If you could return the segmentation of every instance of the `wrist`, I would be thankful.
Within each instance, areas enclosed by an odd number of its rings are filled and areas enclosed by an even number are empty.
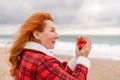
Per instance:
[[[76,55],[76,59],[77,58],[81,56],[82,57],[86,57],[87,59],[88,55]]]
[[[76,64],[81,64],[85,66],[89,69],[90,69],[90,63],[89,59],[83,56],[78,56],[80,57],[76,58]]]

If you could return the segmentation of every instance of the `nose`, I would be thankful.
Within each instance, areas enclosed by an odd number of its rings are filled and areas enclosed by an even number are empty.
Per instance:
[[[58,33],[56,31],[55,33],[55,38],[58,39],[59,37]]]

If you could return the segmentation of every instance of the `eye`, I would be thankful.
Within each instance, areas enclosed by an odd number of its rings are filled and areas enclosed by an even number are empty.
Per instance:
[[[54,32],[54,28],[52,28],[51,27],[50,32]]]

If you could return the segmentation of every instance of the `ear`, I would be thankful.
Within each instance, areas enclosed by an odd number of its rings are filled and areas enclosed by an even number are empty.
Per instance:
[[[33,31],[33,35],[35,39],[40,40],[40,32],[38,31]]]

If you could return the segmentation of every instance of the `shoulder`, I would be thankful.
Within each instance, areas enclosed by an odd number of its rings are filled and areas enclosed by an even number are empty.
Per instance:
[[[55,62],[59,62],[57,59],[52,56],[46,55],[45,53],[38,51],[29,49],[25,49],[23,53],[23,57],[22,55],[23,58],[28,60],[30,63],[34,63],[35,65],[39,65],[39,64],[47,62],[51,63]]]
[[[31,58],[37,59],[45,55],[45,54],[39,51],[34,50],[30,49],[24,49],[23,54],[22,52],[22,56],[24,56],[28,57],[29,56]]]
[[[44,53],[34,50],[28,49],[24,49],[24,50],[21,55],[21,61],[24,62],[29,63],[33,65],[36,65],[36,67],[42,57],[46,56],[45,55]]]

